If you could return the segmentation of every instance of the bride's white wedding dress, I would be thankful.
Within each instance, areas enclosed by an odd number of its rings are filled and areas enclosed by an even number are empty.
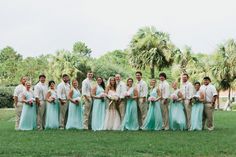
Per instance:
[[[121,124],[120,120],[120,116],[116,106],[116,101],[114,100],[108,100],[108,105],[106,111],[106,116],[105,121],[104,130],[120,130],[120,126]],[[108,97],[112,98],[116,98],[117,96],[115,91],[111,90],[109,90],[108,93]]]

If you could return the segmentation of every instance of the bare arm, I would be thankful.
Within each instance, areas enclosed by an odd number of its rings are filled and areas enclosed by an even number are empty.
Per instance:
[[[49,103],[50,101],[50,99],[49,99],[51,95],[51,94],[50,90],[49,93],[48,91],[46,95],[46,99]]]
[[[182,100],[183,99],[183,95],[182,92],[179,91],[178,94],[179,99],[177,100]]]
[[[103,97],[97,96],[96,95],[97,86],[95,86],[92,90],[92,92],[91,93],[93,98],[97,99],[101,99]]]
[[[200,92],[200,96],[199,99],[202,103],[205,99],[205,96],[203,92]]]
[[[18,98],[19,97],[15,96],[13,97],[15,106],[17,106]]]
[[[138,91],[135,87],[134,92],[134,94],[133,99],[137,99],[139,94],[138,95]]]

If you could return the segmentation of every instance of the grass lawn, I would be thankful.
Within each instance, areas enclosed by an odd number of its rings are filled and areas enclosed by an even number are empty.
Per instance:
[[[55,156],[75,156],[79,157],[82,156],[92,157],[90,156],[103,157],[107,156],[142,157],[165,156],[200,156],[198,157],[207,156],[211,157],[220,156],[236,156],[236,112],[222,112],[224,111],[215,112],[215,123],[216,129],[212,132],[207,131],[197,132],[162,131],[158,132],[154,131],[139,131],[133,132],[129,131],[121,132],[103,131],[99,132],[87,131],[80,131],[72,130],[68,131],[58,130],[36,131],[14,131],[14,110],[0,110],[0,156],[8,156],[12,157],[17,156]]]

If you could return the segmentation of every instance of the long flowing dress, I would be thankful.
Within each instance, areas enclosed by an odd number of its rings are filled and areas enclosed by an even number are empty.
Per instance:
[[[106,112],[106,101],[103,99],[94,99],[93,103],[92,116],[92,120],[91,124],[92,130],[96,131],[97,130],[102,130],[104,129],[104,125]],[[100,86],[98,84],[96,91],[96,96],[99,96],[104,93],[104,89]]]
[[[126,110],[125,114],[124,119],[121,126],[121,130],[138,130],[139,128],[138,117],[137,104],[137,100],[136,100],[132,98],[128,98],[126,104]],[[134,95],[134,89],[132,86],[128,91],[129,94],[130,92],[130,96],[133,97]]]
[[[162,114],[160,105],[160,101],[156,101],[154,102],[150,101],[149,104],[149,108],[146,118],[145,117],[144,123],[142,127],[143,130],[161,130],[162,128]],[[158,98],[156,97],[158,97],[157,88],[153,88],[155,89],[152,89],[150,93],[150,97]]]
[[[78,99],[80,100],[79,104],[75,104],[71,102],[69,102],[68,115],[68,119],[66,125],[66,129],[83,129],[83,111],[81,99],[81,95],[79,90],[73,89],[73,92],[72,99]]]
[[[20,116],[19,130],[31,130],[36,129],[37,126],[36,121],[36,106],[34,102],[32,105],[32,106],[28,104],[24,103],[23,106],[21,117]],[[24,94],[25,98],[26,96],[26,101],[29,101],[34,99],[33,92],[31,91],[25,91]]]
[[[119,130],[120,128],[120,117],[119,113],[117,109],[116,102],[116,100],[108,100],[108,104],[106,110],[105,122],[104,126],[104,130]],[[111,97],[118,97],[115,91],[111,90],[108,91],[108,96]]]
[[[204,106],[203,103],[198,100],[195,100],[195,101],[192,106],[191,117],[191,125],[190,130],[202,130],[202,119]],[[200,98],[200,91],[197,91],[194,97],[195,98]]]
[[[45,129],[55,129],[59,128],[59,103],[57,97],[56,91],[54,90],[50,90],[48,91],[52,94],[51,95],[50,97],[55,99],[54,101],[50,103],[51,102],[47,102],[46,114],[46,118]]]
[[[170,129],[175,130],[182,130],[186,129],[186,120],[184,112],[184,107],[182,103],[180,102],[182,101],[171,100],[169,112],[169,121]],[[178,94],[180,90],[178,89],[176,90],[175,90],[173,94],[172,93],[171,97],[176,97],[178,100]]]

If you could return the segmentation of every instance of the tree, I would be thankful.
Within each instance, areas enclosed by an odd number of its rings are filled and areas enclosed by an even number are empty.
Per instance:
[[[100,76],[104,78],[104,79],[108,79],[109,77],[113,76],[117,73],[118,73],[124,78],[130,77],[130,76],[134,74],[134,70],[129,64],[128,53],[125,51],[119,50],[116,50],[109,52],[102,56],[97,59],[95,59],[92,65],[92,68],[94,72],[95,76]]]
[[[169,67],[173,62],[174,51],[174,46],[171,42],[167,33],[157,31],[155,27],[146,27],[139,29],[137,33],[135,34],[130,43],[129,49],[130,53],[130,61],[132,66],[138,69],[145,69],[146,67],[150,67],[151,74],[151,78],[155,78],[155,67],[159,70],[164,69],[162,68]]]
[[[194,58],[191,48],[186,46],[183,50],[182,52],[180,49],[178,49],[176,50],[175,59],[176,63],[179,64],[180,68],[179,66],[181,73],[181,74],[186,73],[187,73],[187,66],[190,64],[194,64],[198,62],[198,60],[195,56]]]
[[[13,48],[8,46],[9,47],[3,48],[0,52],[0,83],[3,84],[15,84],[15,74],[16,74],[18,70],[17,68],[19,64],[22,60],[22,56],[16,52]]]
[[[220,84],[219,84],[223,90],[228,90],[228,106],[230,109],[231,99],[231,90],[233,86],[233,84],[236,78],[236,42],[232,39],[231,39],[226,42],[226,43],[219,45],[216,51],[216,58],[214,66],[212,68],[212,73],[216,80],[218,80]]]
[[[76,42],[73,46],[73,51],[72,52],[77,54],[81,54],[79,55],[90,57],[92,50],[86,46],[86,44],[82,42]]]

